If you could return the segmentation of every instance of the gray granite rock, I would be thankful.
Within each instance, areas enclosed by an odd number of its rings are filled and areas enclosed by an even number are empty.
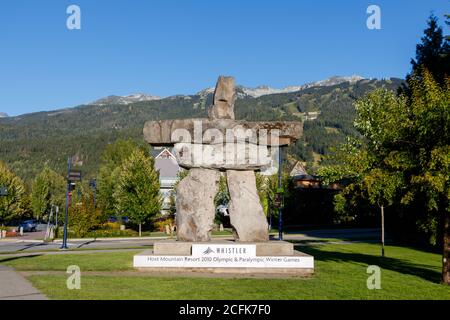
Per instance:
[[[222,170],[265,170],[273,165],[273,156],[277,149],[272,149],[266,146],[259,146],[261,145],[235,143],[222,145],[216,144],[207,145],[178,143],[174,147],[173,151],[179,166],[189,169],[192,168],[200,168]]]
[[[236,100],[235,81],[234,77],[228,77],[220,76],[216,85],[214,96],[214,104],[209,110],[209,119],[235,119],[234,109],[234,105]]]
[[[253,171],[241,171],[227,170],[227,182],[231,200],[229,205],[230,221],[235,231],[235,236],[237,241],[248,242],[263,242],[269,240],[268,225],[257,191],[256,184],[256,178]]]
[[[289,145],[297,140],[302,136],[303,130],[303,126],[301,122],[294,121],[252,122],[239,120],[223,119],[212,120],[199,118],[199,119],[164,120],[156,121],[147,121],[143,131],[145,140],[152,145],[172,145],[179,142],[191,143],[218,144],[228,141],[227,136],[231,135],[234,140],[245,139],[251,143],[255,143],[260,145],[281,146]]]
[[[204,169],[191,169],[188,174],[179,184],[176,191],[177,193],[176,205],[177,211],[176,215],[177,237],[178,241],[197,242],[206,242],[211,240],[211,231],[213,227],[215,212],[214,198],[218,192],[220,175],[219,171]]]

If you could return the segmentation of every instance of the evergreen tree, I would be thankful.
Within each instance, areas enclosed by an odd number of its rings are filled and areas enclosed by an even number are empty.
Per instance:
[[[431,15],[427,21],[428,26],[424,31],[424,35],[421,39],[421,43],[417,44],[416,49],[416,55],[415,59],[411,59],[412,73],[407,76],[408,86],[411,79],[415,74],[416,77],[421,75],[421,68],[426,68],[432,75],[437,82],[442,85],[445,83],[445,78],[450,75],[450,43],[448,38],[444,37],[442,27],[439,26],[437,16]]]
[[[160,193],[159,173],[154,169],[154,159],[140,150],[135,150],[124,163],[118,179],[118,183],[114,195],[116,202],[116,209],[123,215],[129,217],[131,221],[139,225],[139,234],[141,237],[142,224],[154,217],[160,212],[162,204],[162,199]]]
[[[446,25],[450,27],[450,14],[447,14],[445,15],[446,19]],[[446,40],[449,41],[450,41],[450,35],[446,35]]]

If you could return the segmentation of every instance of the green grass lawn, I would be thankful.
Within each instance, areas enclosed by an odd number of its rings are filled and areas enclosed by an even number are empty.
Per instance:
[[[176,275],[168,277],[121,275],[116,274],[108,275],[109,271],[121,271],[132,270],[132,257],[137,251],[106,253],[62,255],[45,255],[28,258],[0,258],[0,264],[11,266],[18,270],[65,271],[68,265],[78,265],[82,270],[81,290],[67,290],[66,285],[67,274],[32,275],[28,277],[34,285],[52,299],[222,299],[230,300],[235,299],[450,299],[450,287],[439,284],[441,267],[441,259],[439,255],[408,248],[392,246],[387,247],[387,258],[379,258],[380,246],[373,244],[353,243],[355,244],[333,244],[298,246],[299,250],[314,255],[316,264],[316,272],[313,277],[306,279],[246,279],[238,278],[232,279],[181,277]],[[368,290],[366,284],[368,275],[366,271],[368,265],[377,265],[382,269],[381,280],[381,290]],[[100,274],[87,274],[83,275],[83,271],[96,271]]]
[[[14,268],[19,271],[66,271],[68,266],[73,265],[78,265],[82,271],[119,271],[132,270],[132,266],[133,256],[137,253],[142,252],[142,250],[131,250],[124,252],[90,253],[51,255],[38,254],[34,255],[19,257],[0,257],[0,265],[6,265]]]

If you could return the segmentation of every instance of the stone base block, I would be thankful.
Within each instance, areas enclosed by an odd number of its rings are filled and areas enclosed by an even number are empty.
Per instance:
[[[192,254],[192,245],[195,244],[229,245],[256,245],[256,256],[290,256],[294,254],[294,247],[293,243],[282,241],[254,242],[246,242],[224,241],[216,241],[209,243],[200,243],[176,241],[165,241],[161,242],[156,242],[153,249],[154,255],[173,255],[188,256]]]
[[[170,241],[155,243],[154,249],[143,252],[134,256],[134,267],[140,271],[177,273],[216,274],[231,275],[229,274],[259,276],[269,275],[284,276],[308,276],[314,274],[314,257],[294,250],[293,244],[288,242],[272,241],[264,243],[246,243],[230,241],[221,241],[197,243]]]

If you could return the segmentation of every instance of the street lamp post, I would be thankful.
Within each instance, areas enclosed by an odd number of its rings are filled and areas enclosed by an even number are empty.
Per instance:
[[[278,192],[282,192],[282,163],[283,159],[282,158],[283,154],[281,146],[279,149],[279,160],[278,179]],[[282,228],[283,228],[282,208],[283,204],[282,203],[283,202],[281,199],[281,203],[279,205],[278,209],[279,215],[279,227],[278,225],[279,233],[279,240],[282,241],[283,239],[283,232]],[[282,194],[278,196],[282,197]]]
[[[70,174],[72,165],[72,161],[70,156],[68,159],[68,170],[66,198],[65,215],[64,230],[63,237],[63,241],[62,245],[60,249],[63,250],[67,250],[68,248],[67,242],[68,222],[68,221],[69,199],[71,186]]]

